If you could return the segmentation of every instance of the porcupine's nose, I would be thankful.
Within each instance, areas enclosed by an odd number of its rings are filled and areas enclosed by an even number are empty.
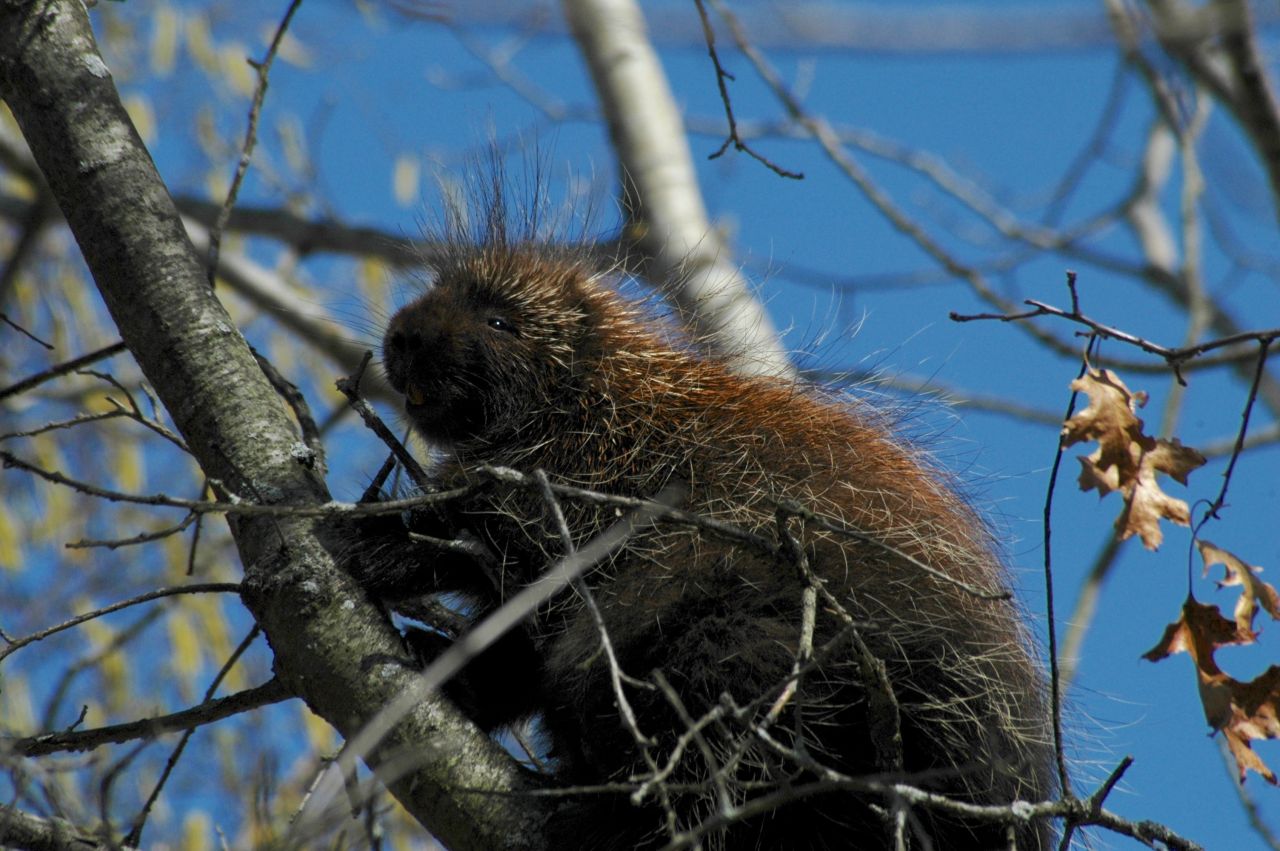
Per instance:
[[[397,392],[404,394],[411,404],[420,404],[424,401],[421,389],[411,380],[418,355],[423,349],[423,341],[420,333],[409,326],[408,316],[403,312],[394,317],[388,329],[383,342],[384,366],[388,381]]]

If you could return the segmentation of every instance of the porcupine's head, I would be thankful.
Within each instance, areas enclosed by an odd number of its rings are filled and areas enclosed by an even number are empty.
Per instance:
[[[541,418],[558,410],[579,386],[591,346],[593,301],[606,296],[584,267],[566,254],[530,246],[496,244],[453,248],[437,263],[434,281],[426,292],[394,315],[385,333],[383,349],[386,374],[391,385],[405,397],[405,409],[417,429],[431,442],[456,447],[493,447],[537,439]]]

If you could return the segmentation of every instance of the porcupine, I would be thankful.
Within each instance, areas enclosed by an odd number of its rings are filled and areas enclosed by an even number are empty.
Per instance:
[[[619,794],[583,795],[551,822],[548,847],[608,850],[659,847],[670,838],[669,812],[680,830],[775,791],[796,799],[741,820],[726,819],[703,837],[703,847],[733,849],[893,848],[893,800],[882,788],[898,779],[967,802],[990,804],[1042,800],[1053,791],[1043,682],[1017,606],[999,595],[1007,580],[984,524],[937,471],[867,404],[795,380],[740,375],[645,307],[624,297],[583,253],[511,233],[501,197],[494,197],[484,226],[448,228],[426,292],[394,314],[384,334],[384,368],[415,429],[438,450],[430,474],[440,488],[478,482],[484,465],[544,471],[552,481],[619,495],[650,498],[674,482],[684,488],[683,508],[775,541],[773,554],[689,527],[657,523],[585,575],[622,673],[649,683],[622,687],[657,765],[665,765],[693,719],[720,707],[723,714],[681,745],[665,799],[655,791],[638,806]],[[579,594],[567,590],[450,681],[446,691],[487,731],[539,714],[559,781],[573,785],[627,782],[652,772],[619,708],[597,626]],[[564,554],[547,500],[532,491],[491,485],[419,525],[437,536],[466,531],[498,555],[497,573],[456,554],[399,550],[356,570],[366,589],[388,603],[430,593],[462,594],[473,616],[490,610]],[[914,805],[907,810],[905,832],[920,847],[955,849],[1008,847],[1008,827]],[[574,542],[581,545],[618,519],[618,510],[560,499]],[[802,638],[804,566],[821,581],[809,661],[788,692]],[[881,781],[879,789],[816,791],[824,770]],[[1042,823],[1017,826],[1018,849],[1048,848],[1050,834]],[[658,671],[680,703],[652,685]],[[781,533],[779,508],[793,512]]]

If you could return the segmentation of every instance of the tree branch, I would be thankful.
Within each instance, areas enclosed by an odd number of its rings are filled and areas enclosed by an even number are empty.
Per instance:
[[[113,851],[133,851],[133,847],[122,845],[111,839],[101,838],[62,819],[49,819],[26,813],[11,806],[0,806],[0,844],[6,848],[23,849],[27,851],[90,851],[101,848]]]
[[[194,707],[165,715],[97,728],[4,740],[5,748],[28,757],[52,753],[90,750],[107,744],[120,743],[137,739],[149,739],[166,733],[187,730],[253,709],[283,701],[292,696],[278,679],[272,679],[262,685],[221,698],[208,700]]]
[[[632,0],[565,0],[564,7],[573,35],[589,67],[617,156],[630,218],[629,233],[650,260],[646,277],[664,287],[695,334],[719,348],[737,369],[750,374],[793,375],[793,368],[770,318],[734,265],[707,217],[681,117],[658,59],[648,40],[642,12]]]

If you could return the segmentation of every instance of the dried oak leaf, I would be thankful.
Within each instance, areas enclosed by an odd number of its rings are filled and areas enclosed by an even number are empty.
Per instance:
[[[1274,786],[1277,782],[1276,776],[1249,745],[1252,740],[1280,737],[1280,666],[1273,665],[1258,677],[1246,684],[1227,678],[1231,696],[1231,714],[1227,723],[1221,728],[1229,748],[1236,761],[1240,781],[1244,782],[1247,769],[1256,772]]]
[[[1198,688],[1207,722],[1216,732],[1221,730],[1235,759],[1242,782],[1247,770],[1253,770],[1274,785],[1277,777],[1251,748],[1251,740],[1280,737],[1280,667],[1273,666],[1250,683],[1242,683],[1229,676],[1218,667],[1213,655],[1218,646],[1252,643],[1252,631],[1241,631],[1236,623],[1223,617],[1216,606],[1198,602],[1189,596],[1182,607],[1182,614],[1178,621],[1168,625],[1159,643],[1142,657],[1154,662],[1180,651],[1188,652],[1195,664]]]
[[[1090,440],[1097,441],[1099,447],[1092,454],[1078,458],[1082,467],[1078,482],[1082,491],[1097,490],[1102,497],[1113,491],[1121,491],[1125,505],[1115,525],[1122,541],[1138,533],[1147,549],[1157,549],[1163,539],[1159,521],[1162,517],[1185,526],[1190,522],[1187,503],[1163,493],[1156,480],[1157,473],[1165,473],[1185,485],[1188,474],[1206,462],[1200,453],[1178,441],[1153,438],[1143,433],[1144,422],[1134,412],[1146,402],[1145,393],[1132,393],[1113,372],[1089,368],[1085,375],[1072,382],[1071,388],[1089,395],[1089,405],[1066,422],[1062,431],[1063,447]]]
[[[1184,526],[1189,525],[1189,509],[1186,503],[1163,492],[1156,480],[1156,473],[1165,473],[1185,485],[1187,474],[1205,463],[1203,456],[1193,448],[1183,446],[1179,441],[1147,438],[1134,442],[1130,445],[1135,453],[1136,473],[1127,481],[1121,481],[1120,489],[1125,498],[1125,508],[1115,523],[1122,541],[1138,533],[1147,549],[1158,549],[1162,539],[1159,521],[1162,517]]]
[[[1135,414],[1136,409],[1145,405],[1147,398],[1145,393],[1133,394],[1112,371],[1089,368],[1085,374],[1071,383],[1070,389],[1088,394],[1089,405],[1065,422],[1062,431],[1063,447],[1086,441],[1097,441],[1099,445],[1095,460],[1099,471],[1114,467],[1124,469],[1129,465],[1131,456],[1129,444],[1134,436],[1141,435],[1143,423]]]
[[[1141,657],[1155,663],[1177,652],[1188,652],[1199,669],[1218,671],[1212,655],[1218,647],[1252,643],[1254,639],[1253,633],[1241,633],[1236,623],[1223,617],[1218,607],[1212,604],[1202,604],[1189,595],[1182,607],[1182,614],[1178,620],[1168,625],[1160,641]]]
[[[1218,564],[1223,565],[1225,570],[1224,579],[1214,581],[1220,588],[1239,585],[1242,589],[1234,613],[1237,628],[1241,633],[1253,635],[1253,623],[1259,605],[1275,620],[1280,620],[1280,595],[1274,587],[1258,578],[1257,573],[1261,572],[1262,568],[1248,564],[1230,552],[1220,548],[1211,542],[1203,539],[1196,542],[1204,563],[1204,573],[1206,577],[1212,567]]]

